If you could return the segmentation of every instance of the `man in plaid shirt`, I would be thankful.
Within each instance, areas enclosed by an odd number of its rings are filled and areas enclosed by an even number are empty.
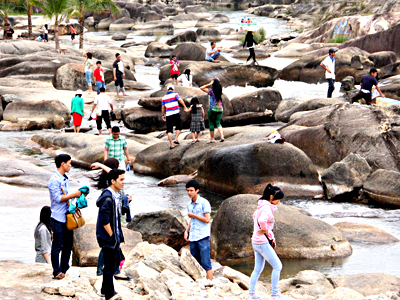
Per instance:
[[[120,136],[120,130],[118,126],[114,126],[112,129],[112,135],[106,138],[104,145],[105,148],[104,153],[104,160],[111,158],[116,158],[119,162],[119,169],[125,170],[125,157],[126,155],[128,165],[132,164],[131,163],[129,155],[128,146],[127,142],[125,138]]]

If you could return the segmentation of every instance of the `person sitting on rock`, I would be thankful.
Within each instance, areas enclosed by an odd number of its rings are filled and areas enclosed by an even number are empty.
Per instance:
[[[216,59],[220,56],[220,49],[216,49],[216,43],[211,41],[210,46],[207,50],[206,48],[206,55],[205,57],[206,61],[213,62],[217,63],[221,61]]]
[[[188,195],[191,199],[187,206],[188,216],[190,219],[188,226],[184,234],[184,239],[190,243],[190,251],[193,256],[205,270],[207,279],[212,280],[213,278],[213,273],[210,256],[210,220],[211,208],[210,203],[199,195],[200,185],[198,181],[194,180],[190,180],[186,185],[186,188]]]
[[[366,102],[367,106],[372,104],[372,87],[375,85],[377,89],[381,96],[381,97],[385,97],[385,96],[381,91],[378,85],[378,82],[376,78],[378,73],[376,68],[372,68],[370,69],[370,73],[371,74],[362,76],[360,83],[361,88],[359,92],[352,98],[351,97],[350,103],[353,103],[363,98]]]
[[[177,80],[179,82],[181,82],[182,86],[185,87],[192,87],[192,83],[193,77],[190,73],[190,69],[186,69],[184,72],[184,74],[180,75]]]

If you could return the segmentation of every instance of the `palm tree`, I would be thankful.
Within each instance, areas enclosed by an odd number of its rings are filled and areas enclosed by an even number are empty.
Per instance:
[[[44,0],[42,6],[44,13],[44,15],[51,19],[52,18],[56,19],[55,20],[55,25],[54,29],[55,33],[55,41],[56,49],[60,49],[59,40],[59,24],[62,20],[62,19],[66,17],[71,8],[71,1],[69,0]]]
[[[4,26],[3,39],[7,38],[6,37],[6,26],[8,23],[8,16],[13,9],[15,8],[16,4],[15,0],[0,0],[0,15],[4,17]]]
[[[120,8],[111,0],[71,0],[73,10],[69,17],[70,18],[75,17],[79,17],[80,32],[79,47],[81,50],[83,47],[84,17],[87,11],[100,12],[106,10],[111,10],[113,13],[120,12]]]
[[[32,35],[32,7],[35,6],[42,6],[42,4],[40,0],[23,0],[26,7],[27,16],[28,18],[28,37],[31,37]]]

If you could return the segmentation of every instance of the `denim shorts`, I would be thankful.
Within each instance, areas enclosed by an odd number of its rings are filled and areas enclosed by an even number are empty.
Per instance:
[[[190,251],[191,253],[203,268],[207,271],[211,270],[212,268],[210,256],[210,237],[206,237],[198,241],[190,241]]]

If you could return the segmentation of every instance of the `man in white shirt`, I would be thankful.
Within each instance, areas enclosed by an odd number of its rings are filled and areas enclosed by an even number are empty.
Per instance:
[[[336,49],[330,48],[329,51],[329,55],[322,61],[320,65],[326,72],[325,71],[325,76],[328,82],[328,89],[327,98],[332,98],[332,94],[334,90],[335,74],[335,58],[334,58],[337,51]]]
[[[216,44],[215,42],[211,42],[210,47],[206,49],[206,55],[205,57],[206,61],[213,62],[217,63],[221,61],[217,59],[220,55],[220,50],[218,49],[216,49]]]
[[[110,98],[106,93],[105,95],[105,88],[101,86],[100,90],[100,94],[95,96],[94,104],[92,110],[91,114],[95,111],[96,111],[97,117],[96,121],[98,130],[100,136],[102,133],[102,120],[104,119],[105,123],[110,134],[111,132],[111,127],[110,116],[109,112],[111,107],[111,111],[113,111],[113,105]]]

